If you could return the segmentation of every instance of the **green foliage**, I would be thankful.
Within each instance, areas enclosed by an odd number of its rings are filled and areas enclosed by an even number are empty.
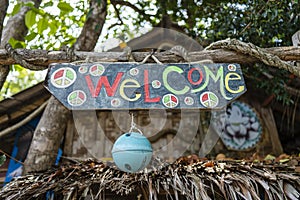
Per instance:
[[[269,68],[263,64],[257,64],[253,65],[255,66],[251,66],[251,69],[243,67],[243,72],[246,77],[254,83],[256,84],[255,86],[264,90],[267,95],[273,96],[277,99],[276,100],[281,102],[285,105],[289,105],[294,103],[292,99],[291,100],[291,95],[286,91],[285,87],[291,80],[288,73],[284,70],[276,70],[276,74],[271,78],[267,78],[266,74],[270,76],[272,74],[274,74],[274,70]]]
[[[12,38],[11,37],[9,41],[8,41],[10,45],[14,48],[24,48],[26,46],[25,43],[26,42],[15,40],[17,39]]]
[[[73,11],[74,9],[69,3],[65,2],[59,2],[57,6],[61,11],[62,12],[69,13]]]
[[[2,100],[15,94],[21,91],[38,83],[38,82],[43,80],[44,76],[43,74],[39,73],[35,73],[22,67],[18,65],[13,65],[11,68],[9,75],[7,78],[6,82],[4,84],[3,89],[0,94],[0,100]]]
[[[247,42],[251,42],[261,47],[268,47],[278,45],[291,45],[291,35],[296,32],[299,27],[300,20],[297,14],[300,9],[300,5],[297,3],[293,3],[289,0],[277,1],[249,0],[251,1],[235,1],[235,2],[226,0],[212,1],[200,1],[190,0],[170,1],[157,1],[156,3],[159,8],[158,15],[162,16],[164,13],[168,13],[175,22],[181,22],[187,33],[192,37],[196,38],[203,37],[202,39],[208,39],[210,42],[228,38],[236,38]],[[282,44],[278,44],[274,41],[282,41]]]
[[[25,18],[25,24],[28,29],[28,34],[25,38],[25,44],[27,48],[34,49],[40,49],[57,50],[63,45],[72,46],[76,40],[80,32],[80,29],[84,24],[86,18],[87,8],[87,0],[82,0],[75,2],[71,0],[67,1],[60,0],[58,1],[43,2],[38,9],[35,7],[33,2],[21,3],[23,2],[11,2],[14,6],[11,13],[7,16],[12,16],[18,13],[22,6],[27,6],[32,9],[26,13]],[[18,42],[14,41],[13,44]]]
[[[44,31],[48,28],[48,21],[47,17],[42,17],[44,18],[40,18],[37,24],[37,33],[41,35],[42,35]]]
[[[25,16],[25,24],[27,27],[28,28],[32,27],[36,22],[36,12],[31,10],[27,12]]]
[[[18,13],[19,12],[22,5],[21,3],[17,3],[14,7],[12,12],[11,13],[12,16]]]
[[[87,1],[82,0],[77,2],[58,0],[60,1],[55,1],[43,2],[39,8],[34,7],[34,2],[29,2],[23,3],[19,1],[15,1],[9,2],[14,6],[11,12],[8,16],[12,16],[18,13],[22,6],[27,6],[32,9],[25,14],[25,24],[28,29],[28,33],[24,41],[19,41],[13,38],[12,37],[9,41],[13,48],[45,49],[50,50],[58,50],[63,45],[72,46],[75,42],[85,21],[85,16],[87,12]],[[9,76],[0,93],[0,100],[19,92],[43,80],[45,72],[34,72],[23,68],[15,64],[11,69]]]
[[[282,45],[291,45],[291,35],[296,32],[299,27],[299,17],[292,17],[297,15],[297,13],[300,8],[299,4],[293,4],[289,1],[285,0],[283,1],[250,1],[245,4],[239,3],[234,4],[230,3],[221,3],[213,10],[218,10],[218,12],[209,11],[211,20],[210,26],[211,28],[206,37],[214,41],[227,38],[228,37],[240,39],[247,42],[251,42],[261,47],[268,47]],[[281,40],[283,42],[276,43]]]

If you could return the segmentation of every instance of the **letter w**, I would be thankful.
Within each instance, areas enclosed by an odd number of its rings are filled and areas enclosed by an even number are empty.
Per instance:
[[[108,96],[113,96],[115,93],[121,79],[124,73],[123,72],[119,72],[116,77],[112,85],[112,87],[110,84],[108,80],[107,76],[101,76],[98,81],[96,89],[95,89],[92,81],[90,76],[89,75],[85,76],[85,79],[87,83],[89,89],[92,96],[93,97],[97,97],[101,91],[102,85],[104,85],[106,92]]]

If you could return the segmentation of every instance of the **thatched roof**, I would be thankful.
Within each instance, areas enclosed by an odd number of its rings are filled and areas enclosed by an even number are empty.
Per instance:
[[[0,102],[0,136],[2,140],[3,137],[16,130],[18,128],[10,128],[16,126],[16,124],[21,123],[25,118],[29,118],[30,114],[37,110],[44,103],[50,98],[50,94],[44,87],[42,82],[38,84],[20,92],[11,97],[4,100]],[[35,115],[36,117],[41,111]],[[4,131],[9,129],[12,131]],[[18,126],[19,127],[22,125]]]
[[[128,195],[135,195],[134,198],[151,199],[157,199],[171,197],[174,199],[273,199],[299,199],[300,195],[300,179],[299,166],[300,158],[296,157],[277,161],[260,162],[234,161],[212,161],[199,158],[195,156],[183,157],[171,164],[161,163],[155,162],[152,168],[139,173],[132,174],[121,172],[109,163],[99,162],[92,160],[64,165],[60,167],[56,167],[44,172],[33,174],[18,178],[6,185],[0,192],[0,199],[44,199],[48,191],[53,191],[55,195],[55,199],[104,199],[110,195],[114,195],[111,199],[128,199]]]

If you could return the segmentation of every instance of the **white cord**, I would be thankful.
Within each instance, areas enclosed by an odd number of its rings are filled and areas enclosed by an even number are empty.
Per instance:
[[[163,63],[159,61],[159,59],[153,55],[151,55],[152,58],[157,64],[162,65],[163,65]]]
[[[146,63],[148,59],[153,55],[150,54],[146,56],[140,64],[142,64]]]
[[[150,57],[158,64],[161,65],[163,65],[163,63],[159,61],[159,59],[153,55],[153,51],[152,53],[148,55],[144,58],[142,62],[139,63],[142,64],[143,64],[147,62]]]
[[[132,112],[131,114],[131,127],[129,131],[129,133],[133,132],[133,130],[137,130],[141,135],[143,135],[142,131],[138,128],[134,122],[134,117]]]

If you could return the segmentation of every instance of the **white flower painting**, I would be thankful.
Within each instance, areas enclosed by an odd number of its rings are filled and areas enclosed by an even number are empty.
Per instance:
[[[236,101],[227,106],[226,113],[222,113],[216,112],[213,113],[213,117],[218,119],[217,120],[213,120],[214,122],[213,126],[217,132],[220,136],[225,146],[231,149],[238,150],[244,150],[255,147],[261,137],[262,132],[262,128],[260,120],[255,111],[251,106],[245,103],[238,101]]]

